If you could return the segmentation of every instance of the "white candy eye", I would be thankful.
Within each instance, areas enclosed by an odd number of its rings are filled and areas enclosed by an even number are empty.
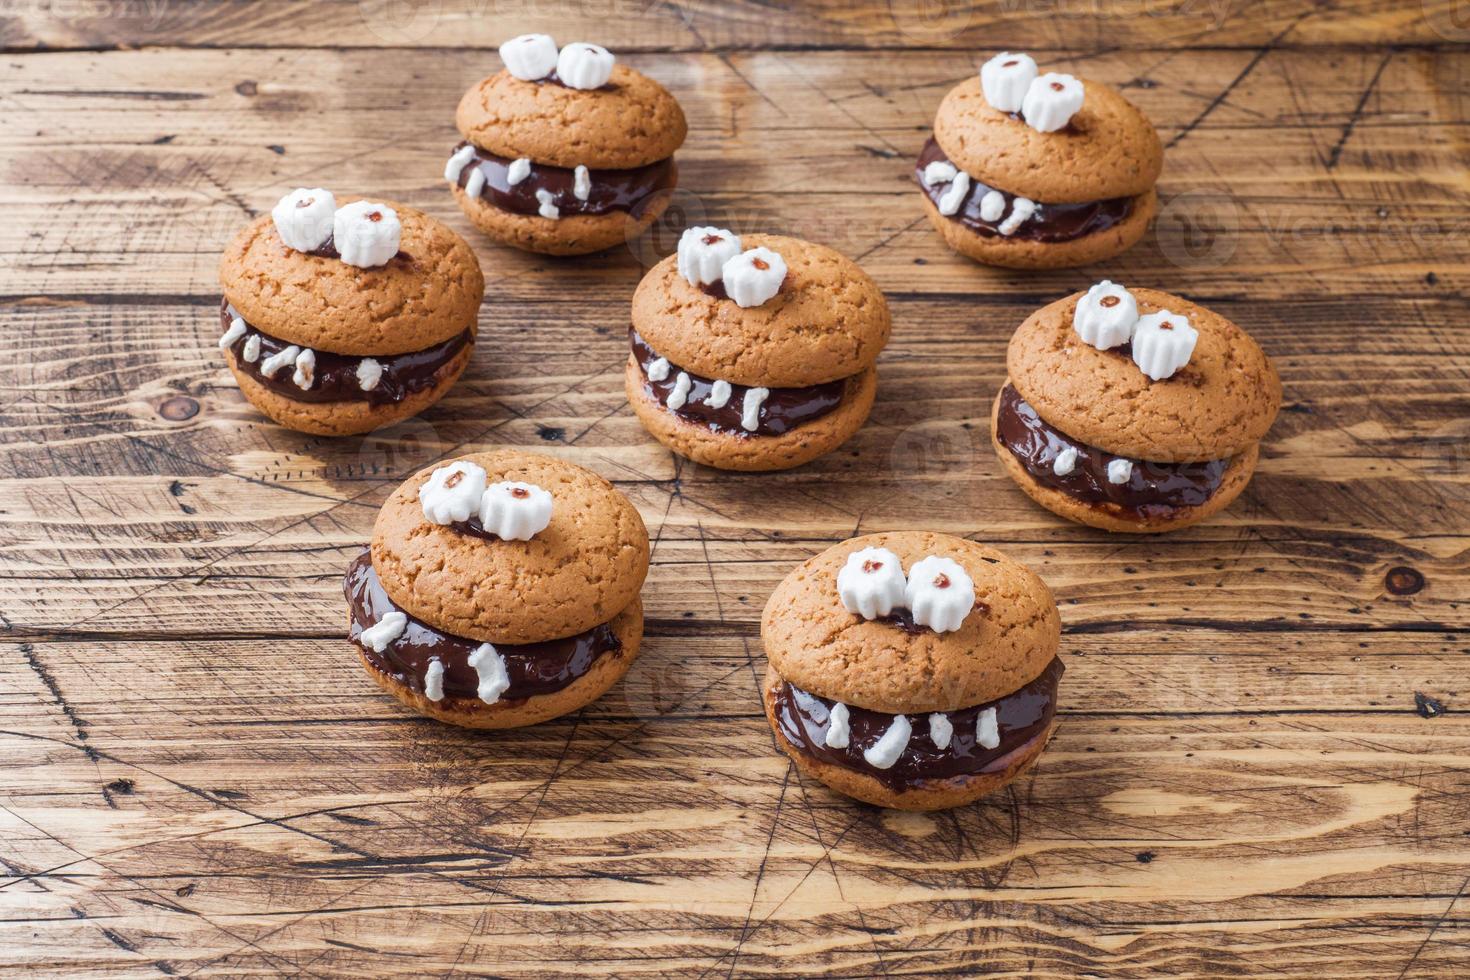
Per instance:
[[[279,236],[286,245],[294,250],[309,252],[321,247],[333,233],[333,223],[336,206],[332,192],[320,188],[310,189],[298,188],[280,199],[272,210],[272,219]]]
[[[526,34],[514,38],[500,45],[499,53],[506,68],[513,76],[521,80],[534,81],[544,78],[558,67],[558,53],[555,41],[547,34]]]
[[[760,306],[778,293],[787,273],[787,266],[780,255],[765,247],[759,247],[742,252],[726,261],[722,268],[722,278],[727,296],[743,308]]]
[[[485,529],[503,540],[516,541],[527,541],[548,526],[553,508],[553,498],[549,492],[535,485],[521,482],[507,481],[493,484],[484,490],[479,512],[480,522]]]
[[[931,555],[914,564],[909,571],[905,595],[905,600],[915,622],[941,633],[958,630],[973,607],[975,599],[972,580],[963,567],[950,558]]]
[[[1101,350],[1106,350],[1128,342],[1132,337],[1139,316],[1136,300],[1127,289],[1108,280],[1104,280],[1091,287],[1087,293],[1078,303],[1073,316],[1074,330],[1085,343]]]
[[[461,461],[436,468],[420,488],[418,495],[425,518],[433,523],[443,525],[466,520],[479,509],[485,489],[487,477],[485,470],[477,464]]]
[[[1015,112],[1021,110],[1025,96],[1032,81],[1037,77],[1038,69],[1035,61],[1028,54],[1003,52],[987,62],[980,70],[982,89],[988,103],[1000,112]]]
[[[870,620],[891,614],[894,607],[904,604],[906,580],[899,558],[889,549],[870,547],[851,552],[837,576],[837,588],[842,605],[847,611]]]
[[[1198,340],[1199,334],[1186,317],[1166,310],[1139,317],[1132,334],[1132,356],[1135,363],[1144,374],[1156,381],[1168,378],[1189,363]]]
[[[401,224],[395,211],[385,205],[366,201],[357,201],[337,209],[334,216],[333,229],[334,244],[343,263],[362,268],[378,267],[385,264],[398,253],[401,236]]]
[[[1027,89],[1022,108],[1022,114],[1027,124],[1040,132],[1051,132],[1060,130],[1067,126],[1072,116],[1082,107],[1085,98],[1084,85],[1073,76],[1059,73],[1048,73],[1033,80]]]
[[[691,227],[682,234],[677,249],[677,268],[680,275],[693,286],[708,284],[721,280],[724,264],[741,253],[740,237],[725,229],[712,227]]]
[[[568,87],[584,90],[598,89],[608,82],[616,58],[603,47],[585,42],[575,42],[565,46],[561,51],[556,63],[556,70],[559,80]]]

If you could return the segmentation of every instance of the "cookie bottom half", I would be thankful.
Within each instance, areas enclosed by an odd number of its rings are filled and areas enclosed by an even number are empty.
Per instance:
[[[803,465],[837,448],[860,428],[867,419],[876,396],[877,370],[871,367],[846,380],[846,387],[840,402],[831,411],[778,435],[745,435],[715,430],[700,423],[686,420],[659,402],[651,393],[636,358],[631,354],[625,368],[625,391],[636,415],[645,428],[671,451],[699,463],[726,470],[756,472],[783,470]]]
[[[599,215],[570,214],[555,219],[514,213],[500,208],[481,197],[470,197],[459,186],[451,186],[452,191],[461,209],[479,230],[497,242],[526,251],[561,256],[591,254],[630,242],[641,234],[661,216],[671,200],[672,192],[661,192],[649,196],[632,212],[618,210]],[[670,181],[677,181],[676,167]]]
[[[921,189],[922,203],[931,223],[951,249],[982,264],[1016,269],[1051,269],[1083,266],[1115,256],[1133,246],[1144,236],[1157,210],[1157,196],[1153,189],[1133,199],[1128,215],[1123,220],[1103,230],[1062,242],[1042,242],[998,235],[984,235],[949,217],[941,215],[928,194]]]

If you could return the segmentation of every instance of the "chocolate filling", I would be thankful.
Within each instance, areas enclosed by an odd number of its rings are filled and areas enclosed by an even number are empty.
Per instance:
[[[538,216],[541,204],[536,195],[537,190],[549,191],[561,215],[601,215],[620,210],[638,217],[658,193],[674,186],[672,157],[639,168],[623,169],[589,169],[590,185],[587,200],[575,196],[575,170],[532,162],[528,176],[512,186],[508,180],[508,167],[515,161],[493,154],[475,145],[475,156],[460,172],[457,184],[463,189],[477,170],[483,175],[484,183],[479,195],[506,212]],[[455,153],[471,144],[466,140],[455,146]]]
[[[988,221],[981,217],[981,201],[993,188],[972,177],[969,189],[958,211],[949,217],[983,236],[1002,237],[1046,243],[1066,242],[1108,229],[1125,220],[1132,213],[1134,198],[1128,197],[1076,204],[1049,204],[1037,202],[1035,212],[1009,236],[1002,236],[999,227],[1010,213],[1017,195],[1000,190],[1006,205],[997,221]],[[937,161],[951,162],[932,136],[926,143],[919,157],[915,172],[920,187],[936,207],[950,184],[944,183],[926,186],[922,174],[929,163]]]
[[[364,549],[349,567],[343,583],[350,614],[349,640],[357,644],[372,665],[419,695],[424,692],[424,676],[432,659],[437,658],[444,668],[443,687],[445,698],[478,700],[478,672],[468,664],[468,657],[481,645],[481,641],[449,635],[409,615],[405,632],[379,654],[358,641],[362,630],[377,623],[388,611],[403,611],[391,601],[371,563],[370,549]],[[623,646],[609,624],[601,624],[586,632],[558,640],[518,645],[494,644],[495,651],[503,658],[510,684],[497,703],[516,702],[562,690],[587,673],[602,655],[619,655]]]
[[[267,358],[292,345],[288,342],[265,334],[247,324],[247,332],[229,347],[239,369],[270,390],[296,401],[311,403],[363,401],[376,406],[398,403],[409,395],[431,388],[438,383],[444,367],[474,339],[469,329],[442,343],[418,352],[373,357],[382,368],[377,386],[364,392],[356,372],[365,357],[339,354],[313,349],[316,360],[313,383],[305,390],[294,382],[294,365],[283,366],[273,377],[264,375],[260,367]],[[259,356],[251,363],[244,359],[244,347],[253,335],[260,338]],[[221,328],[226,331],[238,313],[225,301],[221,301]]]
[[[744,397],[750,387],[732,384],[730,397],[722,407],[716,408],[708,404],[714,381],[685,371],[692,383],[684,405],[671,411],[683,420],[704,426],[714,432],[744,437],[781,435],[831,412],[840,404],[846,392],[847,378],[812,386],[792,388],[771,388],[760,409],[757,428],[753,431],[745,429],[742,424]],[[664,408],[682,370],[671,363],[668,375],[663,381],[654,381],[648,378],[648,366],[661,357],[630,327],[629,336],[633,353],[642,371],[645,391]]]
[[[1008,767],[1010,755],[1044,734],[1055,715],[1057,685],[1065,669],[1059,658],[1054,658],[1038,677],[1011,694],[991,702],[945,713],[953,728],[951,742],[942,750],[931,739],[929,714],[907,715],[913,730],[906,747],[892,767],[880,770],[867,762],[863,753],[877,743],[893,722],[894,715],[848,705],[849,742],[845,748],[830,748],[825,742],[831,708],[837,702],[809,693],[783,681],[773,690],[774,714],[781,735],[802,753],[820,760],[872,776],[894,791],[925,788],[925,782],[996,772]],[[996,708],[999,745],[989,750],[977,742],[977,722],[982,711]]]
[[[1130,480],[1119,485],[1108,481],[1107,464],[1119,457],[1073,439],[1044,421],[1009,383],[1001,391],[996,428],[998,438],[1036,482],[1087,503],[1107,504],[1145,519],[1165,519],[1176,515],[1179,510],[1201,505],[1219,488],[1230,459],[1191,463],[1168,463],[1134,460]],[[1060,477],[1053,468],[1057,457],[1069,447],[1077,450],[1077,460],[1071,472]]]

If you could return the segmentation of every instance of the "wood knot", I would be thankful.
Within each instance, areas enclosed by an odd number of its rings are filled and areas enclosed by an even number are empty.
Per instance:
[[[200,405],[194,398],[179,395],[168,398],[158,406],[157,413],[163,418],[170,421],[185,421],[192,418],[200,412]]]

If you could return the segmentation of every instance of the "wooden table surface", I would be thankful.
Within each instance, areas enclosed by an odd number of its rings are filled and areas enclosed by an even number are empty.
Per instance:
[[[1188,0],[820,3],[790,10],[754,0],[564,0],[529,12],[506,0],[210,2],[6,3],[0,13],[0,338],[0,971],[12,975],[614,975],[1465,976],[1470,951],[1470,307],[1470,15],[1453,2]],[[759,609],[792,565],[855,532],[929,527],[994,543],[1032,565],[1056,591],[1064,619],[1061,729],[1033,775],[974,807],[927,816],[881,812],[799,777],[774,746],[757,701]],[[391,488],[437,458],[504,445],[553,453],[603,473],[637,504],[654,539],[645,651],[625,681],[584,711],[531,729],[476,735],[411,716],[367,681],[345,641],[340,576]],[[1251,489],[1206,526],[1162,538],[1111,536],[1053,519],[1004,478],[988,444],[987,419],[1010,331],[1033,308],[1102,277],[1184,293],[1243,324],[1277,361],[1287,395]],[[311,438],[268,424],[244,402],[218,352],[216,257],[240,226],[298,184],[388,195],[441,216],[475,244],[489,280],[475,362],[450,396],[423,417],[367,438]],[[641,273],[696,221],[795,234],[840,247],[877,277],[896,321],[871,422],[831,457],[782,476],[725,474],[674,459],[636,423],[621,390],[628,303]],[[1154,119],[1167,146],[1158,229],[1127,255],[1087,270],[1029,275],[982,268],[945,252],[924,218],[909,172],[943,93],[1004,47],[1119,86]],[[498,66],[497,42],[528,29],[600,41],[675,92],[690,119],[677,208],[653,236],[601,256],[559,261],[506,250],[475,236],[440,179],[459,93]]]

